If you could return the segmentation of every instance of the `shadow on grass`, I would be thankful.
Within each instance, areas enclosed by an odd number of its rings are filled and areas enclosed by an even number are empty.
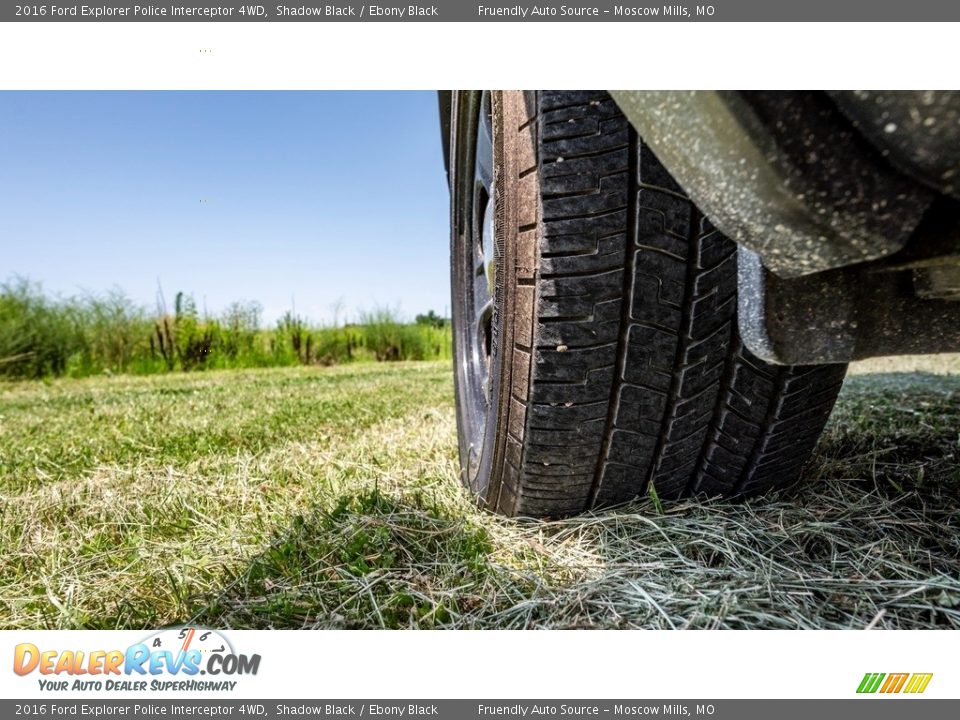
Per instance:
[[[483,600],[475,595],[477,587],[483,587],[493,546],[487,532],[463,519],[445,516],[436,504],[425,504],[422,495],[389,496],[375,489],[341,497],[332,510],[317,509],[296,521],[237,576],[219,596],[204,603],[195,621],[218,626],[251,627],[429,628],[447,626],[457,618],[474,610]]]
[[[960,378],[913,374],[851,377],[802,483],[795,489],[742,503],[695,499],[658,506],[646,499],[605,512],[559,521],[509,521],[478,512],[462,514],[454,504],[426,503],[420,495],[400,489],[385,492],[375,489],[340,498],[332,511],[318,509],[283,532],[216,597],[196,599],[194,621],[218,627],[479,628],[581,627],[586,628],[960,628]]]

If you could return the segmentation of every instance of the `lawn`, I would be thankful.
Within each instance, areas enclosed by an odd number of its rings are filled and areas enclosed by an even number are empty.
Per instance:
[[[406,628],[648,627],[661,628],[960,628],[960,358],[868,363],[852,374],[800,487],[751,502],[687,501],[657,506],[648,499],[595,515],[561,521],[505,520],[477,510],[458,486],[452,383],[449,363],[386,363],[0,383],[0,628],[145,628],[189,621],[227,628]]]

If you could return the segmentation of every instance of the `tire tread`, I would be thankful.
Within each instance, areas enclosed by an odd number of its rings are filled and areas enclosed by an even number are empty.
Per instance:
[[[516,320],[526,324],[514,336],[530,338],[528,345],[513,342],[514,376],[506,466],[492,507],[509,514],[559,516],[626,501],[654,487],[659,497],[671,498],[698,493],[735,496],[756,494],[794,482],[820,435],[840,388],[846,366],[772,367],[755,358],[740,342],[736,322],[737,284],[736,247],[704,217],[631,128],[606,92],[542,91],[526,101],[536,114],[518,123],[516,143],[533,149],[537,170],[521,169],[516,179],[523,197],[517,201],[535,213],[535,222],[517,226],[518,243],[536,242],[520,254],[532,255],[533,310]]]

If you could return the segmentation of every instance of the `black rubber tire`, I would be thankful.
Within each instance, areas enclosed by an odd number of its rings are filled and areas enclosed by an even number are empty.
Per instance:
[[[766,365],[742,346],[736,326],[736,246],[711,226],[633,130],[606,92],[539,91],[491,93],[497,257],[489,399],[483,407],[466,389],[464,279],[455,262],[469,245],[470,198],[465,177],[472,167],[471,140],[478,104],[474,93],[454,96],[451,175],[454,264],[453,282],[457,397],[463,479],[484,506],[508,515],[561,516],[627,501],[654,488],[661,499],[695,494],[748,496],[795,483],[827,420],[844,377],[845,366],[786,367]],[[480,430],[469,428],[469,416],[482,418]]]

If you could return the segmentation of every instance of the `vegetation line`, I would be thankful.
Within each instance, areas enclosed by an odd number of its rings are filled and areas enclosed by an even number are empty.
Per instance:
[[[272,327],[264,327],[260,304],[236,302],[218,317],[199,312],[193,297],[178,292],[171,310],[161,297],[152,313],[117,290],[104,296],[86,295],[64,299],[47,296],[37,284],[18,277],[0,284],[0,378],[81,377],[104,374],[148,374],[177,371],[340,364],[359,361],[438,360],[451,358],[452,346],[449,321],[430,312],[406,323],[397,312],[386,307],[359,313],[355,323],[316,325],[289,311]]]

